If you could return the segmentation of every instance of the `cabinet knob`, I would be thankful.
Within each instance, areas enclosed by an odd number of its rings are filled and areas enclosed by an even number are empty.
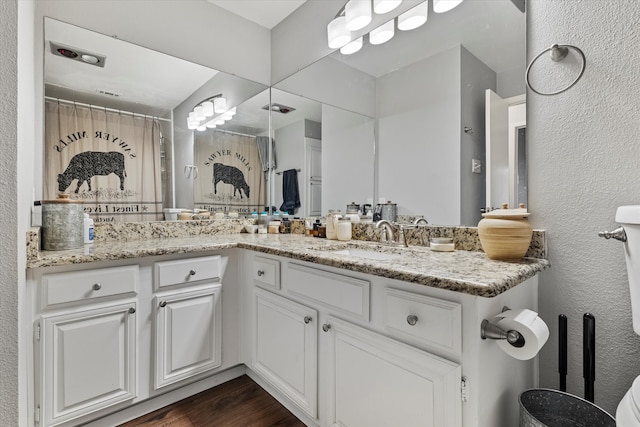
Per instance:
[[[326,323],[322,325],[322,328],[324,332],[328,332],[331,328],[331,325]]]
[[[264,275],[266,273],[262,270],[258,270],[257,273],[259,277],[260,275],[260,277]]]
[[[136,312],[136,311],[135,307],[130,307],[128,311],[129,314],[135,314]]]
[[[412,326],[416,325],[416,324],[418,321],[418,317],[415,315],[408,315],[407,318],[407,323]]]
[[[159,304],[159,307],[163,308],[164,307],[167,305],[167,301],[163,301],[165,300],[161,301]]]
[[[196,271],[192,269],[192,270],[189,271],[189,275],[192,276],[196,275]]]
[[[312,317],[310,316],[305,316],[304,318],[304,322],[305,324],[309,324],[312,320]]]
[[[100,283],[96,283],[94,284],[93,284],[92,288],[95,292],[96,291],[100,290],[102,286],[101,285]]]

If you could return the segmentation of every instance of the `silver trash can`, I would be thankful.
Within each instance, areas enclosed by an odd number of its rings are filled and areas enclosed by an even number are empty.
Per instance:
[[[524,392],[519,396],[520,412],[520,422],[519,427],[616,427],[615,419],[605,411],[590,402],[576,396],[560,391],[548,389],[532,389]]]

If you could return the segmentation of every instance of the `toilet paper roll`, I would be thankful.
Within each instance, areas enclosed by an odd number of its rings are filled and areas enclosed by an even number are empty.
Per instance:
[[[515,347],[506,340],[498,340],[499,347],[509,355],[520,360],[527,360],[535,357],[546,342],[549,336],[549,330],[547,325],[538,315],[538,313],[528,309],[518,309],[516,310],[508,310],[502,313],[498,317],[503,318],[497,322],[498,326],[505,331],[514,330],[521,334],[525,341],[524,346],[520,347]]]

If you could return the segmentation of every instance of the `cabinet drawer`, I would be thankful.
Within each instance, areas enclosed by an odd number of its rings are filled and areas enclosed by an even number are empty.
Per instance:
[[[156,283],[158,288],[204,280],[219,281],[221,277],[221,256],[211,256],[169,261],[159,262],[155,263],[155,267]]]
[[[258,286],[276,290],[280,289],[280,261],[269,259],[263,257],[255,256],[253,264],[253,269],[252,273],[254,281]]]
[[[333,310],[334,312],[364,320],[369,321],[370,291],[370,282],[364,280],[296,264],[289,264],[286,286],[289,291],[302,297],[322,304]]]
[[[62,273],[47,274],[42,277],[42,294],[43,307],[58,304],[131,293],[136,293],[138,286],[138,265],[129,266],[95,269]]]
[[[456,303],[393,289],[386,289],[386,306],[387,310],[386,323],[387,328],[400,336],[415,342],[442,349],[457,354],[461,354],[461,305]]]

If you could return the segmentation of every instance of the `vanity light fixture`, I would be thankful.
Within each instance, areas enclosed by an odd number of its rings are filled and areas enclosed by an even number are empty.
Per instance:
[[[208,128],[210,129],[214,128],[218,125],[224,124],[226,120],[230,120],[236,113],[236,106],[228,110],[226,99],[220,94],[205,99],[196,105],[188,115],[187,120],[188,129],[193,130],[204,131]]]
[[[454,8],[460,4],[464,0],[433,0],[433,6],[434,12],[439,13],[443,13],[448,11]]]
[[[367,26],[372,20],[371,0],[349,0],[345,6],[345,26],[350,31],[357,31]]]
[[[382,44],[390,40],[394,35],[394,20],[390,20],[373,30],[369,33],[369,42],[374,45]]]
[[[387,13],[391,11],[401,4],[402,0],[373,0],[373,7],[376,14],[383,14]]]
[[[426,1],[399,15],[398,18],[397,26],[399,30],[406,31],[411,30],[417,28],[426,23],[428,16],[428,2]]]

